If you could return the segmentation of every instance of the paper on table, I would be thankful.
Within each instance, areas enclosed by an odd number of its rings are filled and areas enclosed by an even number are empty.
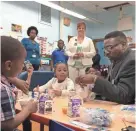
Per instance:
[[[76,121],[70,121],[70,123],[75,125],[81,128],[88,129],[92,127],[93,126],[90,126],[86,124]]]

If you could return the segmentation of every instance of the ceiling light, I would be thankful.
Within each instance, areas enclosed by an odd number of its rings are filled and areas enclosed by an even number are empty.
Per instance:
[[[58,5],[51,2],[50,2],[43,0],[35,0],[35,2],[42,4],[57,10],[59,11],[63,11],[64,9],[64,8]]]
[[[35,0],[35,2],[42,4],[57,10],[65,13],[73,16],[81,19],[85,19],[86,17],[77,13],[64,8],[58,5],[48,1],[40,0]]]
[[[71,11],[67,9],[64,9],[66,10],[61,11],[65,13],[73,16],[81,19],[85,19],[86,17],[75,12]]]

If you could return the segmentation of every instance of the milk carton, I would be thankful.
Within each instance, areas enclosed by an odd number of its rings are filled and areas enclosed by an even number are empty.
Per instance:
[[[38,108],[39,106],[38,111],[39,113],[43,114],[52,112],[52,101],[49,95],[47,94],[43,94],[45,93],[41,94],[39,99],[39,103]]]
[[[80,96],[73,96],[75,97],[71,97],[69,100],[68,104],[68,108],[67,115],[70,117],[79,117],[80,115],[80,107],[82,104],[82,100]]]

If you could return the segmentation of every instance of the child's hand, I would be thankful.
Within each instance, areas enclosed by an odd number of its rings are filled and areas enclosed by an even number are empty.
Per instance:
[[[53,90],[54,94],[57,96],[61,96],[62,92],[61,90]]]
[[[35,92],[39,92],[39,85],[32,90]]]
[[[37,111],[38,107],[38,101],[36,101],[32,99],[32,100],[29,101],[26,106],[27,110],[31,113],[35,113]]]
[[[28,74],[31,75],[32,75],[34,69],[33,66],[30,66],[27,70]]]

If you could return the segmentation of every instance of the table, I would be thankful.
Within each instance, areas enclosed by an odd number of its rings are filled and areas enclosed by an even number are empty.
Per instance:
[[[55,120],[65,125],[66,126],[71,128],[77,131],[85,131],[85,129],[83,129],[69,123],[69,121],[73,118],[71,118],[66,115],[62,113],[62,107],[63,107],[67,106],[68,100],[67,98],[55,98],[53,104],[53,110],[52,114],[47,114],[41,115],[43,114],[35,113],[31,114],[29,119],[34,121],[40,123],[40,131],[44,131],[44,125],[49,125],[49,120]],[[83,104],[84,107],[91,108],[102,108],[114,113],[117,115],[121,114],[120,109],[121,104],[120,106],[119,104],[105,101],[94,100],[94,101],[87,102]],[[120,117],[115,117],[110,128],[108,128],[112,131],[121,131],[121,129],[125,127],[125,126]],[[16,108],[18,112],[22,109],[21,108],[18,102],[16,105]],[[131,126],[135,127],[135,124],[130,123],[126,122],[127,126]]]

